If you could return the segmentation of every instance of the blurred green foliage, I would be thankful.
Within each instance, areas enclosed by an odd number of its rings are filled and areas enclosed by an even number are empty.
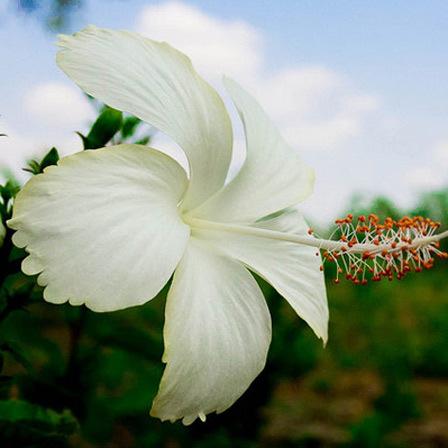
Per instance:
[[[36,16],[43,21],[50,30],[57,31],[65,29],[69,24],[70,19],[74,12],[80,9],[84,5],[84,0],[10,0],[11,3],[16,6],[17,11]]]
[[[234,406],[221,415],[210,415],[205,423],[196,423],[189,427],[162,422],[149,417],[150,404],[157,391],[162,372],[164,301],[168,286],[155,299],[143,306],[112,313],[93,313],[85,308],[45,303],[34,278],[20,273],[20,263],[26,253],[12,246],[10,230],[0,251],[0,447],[191,447],[195,448],[266,447],[423,447],[448,446],[448,294],[445,287],[446,267],[440,262],[432,271],[408,277],[400,282],[380,283],[357,287],[347,281],[335,286],[328,277],[328,294],[330,306],[330,339],[326,349],[273,288],[258,278],[269,305],[273,320],[273,339],[266,368]],[[123,142],[147,144],[151,136],[138,119],[104,107],[87,134],[81,136],[86,150]],[[423,196],[414,210],[400,210],[386,198],[367,200],[357,196],[349,208],[352,213],[385,215],[423,214],[448,224],[448,189]],[[11,215],[14,197],[21,187],[11,180],[0,188],[0,215],[4,223]],[[40,160],[30,161],[26,169],[35,176],[46,167],[57,163],[59,156],[55,147]]]

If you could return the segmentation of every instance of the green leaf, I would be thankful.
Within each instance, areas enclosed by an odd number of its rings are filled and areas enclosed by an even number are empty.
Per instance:
[[[121,112],[106,106],[93,125],[88,135],[84,136],[78,132],[78,134],[83,140],[84,149],[95,149],[103,147],[107,145],[121,128],[123,119]]]
[[[5,375],[0,375],[0,395],[5,396],[9,396],[6,394],[8,394],[13,383],[13,377]]]
[[[59,160],[59,154],[56,148],[53,146],[50,150],[44,157],[40,163],[40,172],[44,172],[42,171],[47,167],[52,165],[56,165]]]
[[[121,130],[121,135],[123,139],[125,139],[131,137],[135,132],[141,121],[140,119],[134,116],[128,116],[123,119],[123,122]]]
[[[1,196],[4,200],[6,202],[11,199],[15,197],[16,195],[20,190],[20,186],[16,181],[12,180],[8,180],[6,184],[4,186],[0,186],[0,194]]]
[[[16,343],[9,341],[11,342],[5,342],[0,345],[0,350],[4,352],[9,354],[16,362],[20,364],[28,370],[32,370],[32,366],[25,356],[23,352],[20,348]]]
[[[22,170],[30,173],[34,175],[36,175],[40,173],[40,163],[35,160],[31,160],[27,162],[27,167],[22,169]]]
[[[78,428],[78,423],[71,413],[67,409],[60,413],[22,400],[2,400],[0,403],[0,440],[10,446],[45,446],[58,447],[67,446],[65,442],[67,437],[75,433]]]
[[[146,136],[144,137],[139,140],[135,142],[135,144],[142,145],[146,145],[150,142],[151,138],[151,136]]]

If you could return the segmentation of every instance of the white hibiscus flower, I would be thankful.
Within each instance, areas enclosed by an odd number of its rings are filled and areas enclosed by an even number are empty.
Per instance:
[[[166,305],[164,373],[151,413],[163,420],[183,419],[185,425],[212,412],[221,412],[230,407],[247,388],[264,367],[271,338],[270,315],[261,291],[249,270],[263,277],[282,295],[323,341],[327,340],[328,308],[320,258],[313,247],[296,243],[306,239],[307,225],[299,213],[290,208],[309,196],[313,187],[313,172],[285,142],[256,101],[234,81],[225,78],[224,83],[244,123],[247,146],[246,160],[236,177],[225,186],[232,150],[232,129],[228,114],[220,97],[195,71],[188,57],[166,44],[152,41],[134,33],[89,27],[75,35],[61,37],[58,64],[85,92],[115,108],[135,115],[171,137],[185,151],[189,164],[189,176],[174,159],[154,149],[136,145],[120,145],[79,153],[65,158],[30,180],[16,198],[13,218],[8,225],[16,231],[12,240],[30,254],[22,263],[25,274],[38,275],[38,283],[45,287],[44,298],[51,303],[83,304],[95,311],[112,311],[142,304],[154,297],[174,274]]]

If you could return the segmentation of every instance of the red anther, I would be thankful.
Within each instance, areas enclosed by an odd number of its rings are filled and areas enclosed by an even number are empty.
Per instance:
[[[322,264],[319,269],[320,269],[321,273],[324,269],[324,268]]]
[[[342,252],[346,252],[348,250],[347,246],[342,246],[341,249]]]
[[[397,243],[395,241],[391,243],[391,248],[394,249],[397,247]]]
[[[362,259],[365,260],[370,257],[370,252],[367,251],[362,254]]]
[[[340,282],[341,281],[337,278],[332,281],[336,284],[339,284]]]
[[[362,285],[366,285],[368,283],[367,279],[363,279],[361,282]]]
[[[366,217],[363,215],[362,215],[358,217],[358,221],[363,222],[367,221],[366,220]]]
[[[313,235],[313,229],[309,228],[308,230],[308,234],[311,235]]]

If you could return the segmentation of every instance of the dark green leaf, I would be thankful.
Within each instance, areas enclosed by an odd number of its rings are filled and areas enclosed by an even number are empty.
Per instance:
[[[58,447],[67,446],[65,443],[66,438],[76,432],[78,428],[78,423],[71,413],[67,409],[60,413],[22,400],[4,400],[0,402],[0,433],[1,441],[10,444],[9,446],[45,446]]]
[[[5,342],[0,345],[0,350],[9,354],[16,362],[20,364],[28,370],[32,370],[32,366],[31,365],[25,356],[23,352],[17,344],[13,342]]]
[[[81,139],[83,144],[83,148],[86,149],[88,149],[89,143],[89,141],[87,137],[85,136],[80,132],[76,132],[76,133]]]
[[[135,132],[138,126],[141,122],[142,121],[138,118],[134,116],[129,116],[124,118],[121,130],[121,135],[123,139],[125,139],[131,137]]]
[[[52,165],[56,165],[59,160],[59,155],[57,150],[55,147],[51,148],[49,152],[45,155],[40,164],[40,172],[44,172],[42,171],[47,167]]]
[[[13,383],[13,377],[5,375],[0,375],[0,396],[4,397],[7,396]]]
[[[103,147],[107,145],[115,135],[116,133],[120,131],[122,123],[122,113],[114,109],[107,107],[105,107],[93,125],[89,133],[86,137],[79,133],[78,134],[83,139],[84,149],[95,149]]]
[[[150,136],[146,136],[144,137],[139,140],[134,143],[136,144],[143,145],[147,145],[150,142],[151,138]]]
[[[9,200],[15,197],[18,192],[20,191],[20,187],[16,181],[12,180],[8,180],[6,184],[4,186],[0,186],[0,194],[4,200],[8,201]]]
[[[40,173],[40,163],[35,160],[30,160],[29,162],[28,160],[27,167],[22,169],[24,170],[23,171],[29,172],[34,175],[36,175]]]

